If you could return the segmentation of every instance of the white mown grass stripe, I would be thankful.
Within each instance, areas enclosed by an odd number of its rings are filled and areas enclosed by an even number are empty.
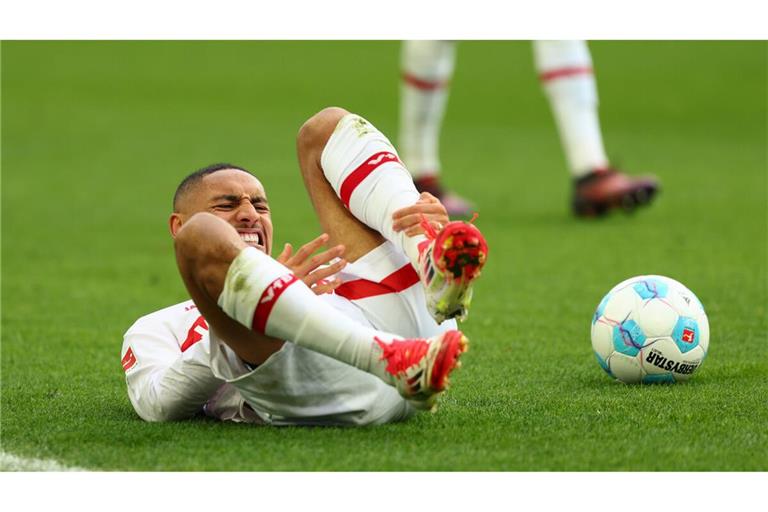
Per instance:
[[[48,459],[40,459],[19,457],[5,452],[0,452],[0,471],[56,471],[60,472],[65,471],[89,471],[83,468],[66,466],[54,460]]]

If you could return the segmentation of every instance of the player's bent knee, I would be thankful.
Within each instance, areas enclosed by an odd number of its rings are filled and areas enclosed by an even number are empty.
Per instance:
[[[211,297],[217,297],[221,290],[229,266],[245,246],[234,228],[221,219],[209,213],[203,212],[194,215],[187,220],[176,235],[174,241],[178,267],[186,284],[202,289]]]
[[[182,226],[174,238],[174,246],[178,256],[182,256],[186,259],[194,259],[199,258],[206,248],[205,244],[199,243],[207,238],[210,239],[211,234],[221,229],[220,225],[222,220],[211,214],[206,212],[202,212],[194,215],[187,220]]]
[[[348,110],[338,107],[326,107],[311,117],[302,125],[297,136],[297,146],[300,154],[315,151],[319,154],[322,150],[334,131],[338,123],[345,115],[349,114]]]

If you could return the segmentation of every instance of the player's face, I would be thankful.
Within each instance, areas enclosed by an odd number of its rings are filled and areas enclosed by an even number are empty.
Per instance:
[[[201,184],[190,196],[190,206],[195,212],[206,211],[225,220],[236,229],[245,243],[266,253],[271,254],[273,229],[270,210],[263,185],[254,177],[248,173],[233,169],[229,169],[215,172],[204,177]]]

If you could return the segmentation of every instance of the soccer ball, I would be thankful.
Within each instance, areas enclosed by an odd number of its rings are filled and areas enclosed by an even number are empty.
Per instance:
[[[592,346],[599,364],[608,375],[626,383],[638,383],[675,382],[688,380],[702,363],[708,351],[709,339],[709,323],[702,304],[690,290],[680,283],[669,277],[650,275],[630,278],[618,284],[606,294],[599,304],[592,319],[591,336]]]

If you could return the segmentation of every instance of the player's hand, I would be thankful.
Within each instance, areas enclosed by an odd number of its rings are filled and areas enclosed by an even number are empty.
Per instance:
[[[341,270],[348,263],[341,257],[345,250],[344,245],[338,245],[312,256],[314,252],[323,246],[330,237],[325,233],[302,246],[294,255],[291,243],[286,243],[283,250],[276,260],[287,267],[318,295],[331,292],[341,284],[341,280],[337,278],[333,279],[327,279]],[[319,268],[337,258],[341,258],[338,261],[326,267]]]
[[[423,216],[438,232],[450,220],[445,208],[437,198],[427,192],[422,192],[418,201],[412,205],[398,210],[393,213],[393,230],[396,232],[404,231],[407,236],[413,236],[426,233],[421,225]]]

